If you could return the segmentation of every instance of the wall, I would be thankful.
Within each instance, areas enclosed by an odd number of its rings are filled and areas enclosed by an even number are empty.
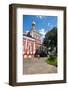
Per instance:
[[[40,89],[45,90],[52,90],[50,89],[55,90],[59,90],[57,89],[61,90],[65,90],[63,89],[67,90],[68,88],[68,83],[64,84],[59,84],[45,85],[30,86],[25,87],[27,86],[21,87],[23,86],[19,87],[12,87],[8,85],[8,77],[9,63],[9,44],[8,46],[9,42],[9,6],[7,6],[11,3],[19,3],[23,4],[21,3],[28,4],[35,4],[46,5],[44,4],[49,5],[54,5],[61,6],[59,5],[63,6],[67,6],[67,9],[68,7],[68,5],[67,5],[68,1],[68,0],[0,0],[0,90],[23,90],[21,89],[26,90],[36,90],[34,89],[38,90],[42,90]],[[67,14],[68,16],[68,11]],[[67,20],[68,22],[68,17]],[[68,65],[68,60],[67,63]],[[67,80],[68,82],[68,77]],[[68,34],[68,32],[66,33]],[[68,39],[68,35],[67,36]],[[68,26],[67,27],[68,29]],[[67,49],[68,51],[68,48]],[[67,67],[68,69],[68,66]]]

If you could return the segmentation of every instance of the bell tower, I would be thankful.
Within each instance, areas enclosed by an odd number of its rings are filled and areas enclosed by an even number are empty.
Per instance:
[[[32,30],[35,30],[35,22],[33,20],[32,25]]]

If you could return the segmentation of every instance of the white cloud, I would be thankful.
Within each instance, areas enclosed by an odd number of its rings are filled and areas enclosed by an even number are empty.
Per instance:
[[[48,26],[50,26],[50,23],[48,23]]]
[[[39,32],[41,35],[41,43],[42,43],[46,33],[47,33],[44,28],[43,28],[39,30]]]
[[[39,31],[42,36],[42,38],[44,38],[46,33],[47,33],[43,27],[40,31],[39,29]]]
[[[42,17],[44,16],[39,16],[40,19],[44,18]]]
[[[30,32],[28,31],[27,29],[26,33]]]
[[[51,23],[48,23],[49,28],[51,29],[53,26]]]
[[[43,19],[45,17],[43,16],[37,16],[38,18]]]

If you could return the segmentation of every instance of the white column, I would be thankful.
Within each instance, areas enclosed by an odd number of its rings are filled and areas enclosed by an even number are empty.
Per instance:
[[[27,55],[29,55],[29,43],[28,41],[27,50]]]
[[[34,41],[33,50],[33,54],[35,54],[35,43]]]
[[[24,45],[26,50],[27,48],[27,38],[26,40],[26,44]]]

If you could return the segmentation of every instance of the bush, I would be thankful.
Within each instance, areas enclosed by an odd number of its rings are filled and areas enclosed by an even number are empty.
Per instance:
[[[50,55],[48,59],[49,60],[54,60],[56,57],[52,55]]]
[[[47,63],[53,65],[57,67],[57,57],[52,55],[50,56],[49,57],[47,61]]]

